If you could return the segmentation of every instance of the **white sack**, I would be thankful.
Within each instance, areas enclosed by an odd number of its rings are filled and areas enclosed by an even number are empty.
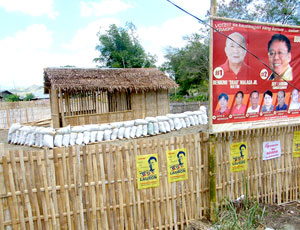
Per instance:
[[[159,134],[159,127],[158,122],[154,122],[156,123],[153,123],[154,130],[154,134]]]
[[[90,141],[90,131],[85,131],[83,134],[83,142],[84,144],[88,144]]]
[[[126,127],[120,127],[118,131],[118,137],[117,135],[118,139],[123,139],[124,138],[125,128]]]
[[[95,143],[96,142],[96,138],[97,134],[98,131],[91,131],[90,136],[90,142]]]
[[[143,130],[143,125],[141,124],[139,125],[137,125],[136,133],[136,137],[138,138],[142,136]]]
[[[104,131],[99,131],[101,130],[97,131],[97,139],[96,137],[97,142],[99,142],[103,141],[104,135]]]
[[[169,117],[165,116],[156,116],[156,118],[159,122],[164,121],[168,121],[169,119]]]
[[[74,132],[73,131],[70,135],[70,145],[73,146],[76,144],[76,141],[78,133]]]
[[[43,134],[43,145],[44,147],[53,148],[54,146],[53,139],[53,135],[49,134]]]
[[[142,134],[143,136],[147,136],[147,130],[148,132],[147,128],[147,124],[143,125],[143,130]]]
[[[154,135],[154,126],[152,122],[149,122],[147,126],[147,133],[150,135]]]
[[[111,138],[112,130],[111,129],[107,129],[105,130],[104,131],[104,141],[112,139]]]
[[[163,123],[165,127],[166,131],[166,132],[170,132],[171,131],[170,126],[168,121],[164,121]]]
[[[54,146],[58,147],[62,147],[62,145],[63,135],[61,134],[56,134],[54,138]]]
[[[83,139],[84,135],[82,132],[79,132],[77,135],[76,141],[74,142],[78,145],[81,145],[83,143]]]
[[[159,132],[164,133],[166,133],[166,129],[164,123],[162,122],[158,122],[159,128]]]
[[[131,127],[130,136],[131,138],[135,138],[137,129],[137,126],[133,126]]]
[[[168,120],[170,127],[170,129],[173,130],[175,129],[175,127],[173,119],[169,119],[169,122]]]
[[[111,140],[116,140],[118,135],[118,132],[119,128],[114,128],[113,130],[112,128]]]
[[[147,117],[144,119],[148,122],[154,122],[152,123],[157,122],[159,121],[154,117]]]
[[[124,136],[126,139],[130,139],[130,135],[132,126],[128,126],[130,127],[126,127],[124,132]]]
[[[64,135],[62,134],[70,134],[71,132],[71,128],[69,124],[68,126],[61,128],[57,129],[56,132],[56,133]]]
[[[63,146],[68,147],[70,143],[70,138],[71,134],[67,134],[67,133],[63,135],[63,139],[62,142]]]
[[[124,127],[130,127],[134,126],[134,120],[129,120],[131,121],[125,121],[124,123]]]

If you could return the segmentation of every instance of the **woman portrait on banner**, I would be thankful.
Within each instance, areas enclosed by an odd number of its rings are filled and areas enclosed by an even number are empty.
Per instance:
[[[246,106],[247,105],[243,104],[244,94],[242,91],[238,91],[235,96],[235,104],[233,108],[232,109],[231,114],[235,115],[236,114],[244,114],[246,110]]]

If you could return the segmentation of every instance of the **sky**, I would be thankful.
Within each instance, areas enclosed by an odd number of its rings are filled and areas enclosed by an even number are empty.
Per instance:
[[[27,87],[31,85],[43,85],[43,69],[47,67],[59,67],[69,65],[86,68],[96,67],[97,63],[93,62],[94,58],[99,57],[100,53],[95,48],[99,41],[96,33],[103,34],[112,23],[125,28],[126,22],[131,22],[136,26],[139,40],[145,51],[157,56],[157,65],[161,65],[165,61],[164,57],[167,46],[183,47],[185,43],[183,36],[198,32],[202,25],[195,19],[176,8],[166,0],[95,0],[88,1],[66,0],[0,0],[0,91],[14,88]],[[172,1],[203,20],[205,15],[210,6],[210,0],[174,0]]]

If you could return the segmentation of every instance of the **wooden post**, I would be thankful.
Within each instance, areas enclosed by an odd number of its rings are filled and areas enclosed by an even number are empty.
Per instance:
[[[216,207],[216,167],[215,148],[215,143],[216,139],[215,134],[210,134],[209,137],[209,197],[210,201],[209,210],[209,219],[212,221],[216,221],[216,218],[214,210]]]
[[[50,91],[50,95],[51,111],[51,115],[53,123],[53,128],[60,128],[60,124],[59,107],[58,97],[57,94],[58,94],[57,90],[53,87],[51,87]]]
[[[209,74],[210,78],[209,91],[210,98],[209,103],[209,133],[210,131],[209,138],[209,197],[210,201],[209,210],[209,219],[212,221],[216,221],[215,209],[216,207],[216,169],[215,144],[216,138],[215,134],[212,133],[212,113],[213,115],[212,106],[212,95],[213,97],[212,90],[212,68],[213,46],[213,31],[211,28],[210,33],[210,41],[209,68]],[[211,16],[215,16],[216,12],[216,1],[218,0],[211,0]],[[211,19],[210,24],[213,27],[213,23]]]
[[[213,29],[210,29],[210,37],[209,56],[209,108],[208,112],[209,122],[209,129],[212,130],[212,125],[213,107],[213,98],[212,87],[212,83],[213,75],[212,77],[213,65],[212,61],[213,59]],[[211,0],[211,6],[210,8],[211,16],[215,16],[216,14],[216,1],[218,0]],[[213,22],[211,18],[210,22],[210,26],[213,27]]]

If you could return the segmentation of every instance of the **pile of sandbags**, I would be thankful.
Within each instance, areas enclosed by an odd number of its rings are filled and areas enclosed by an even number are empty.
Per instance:
[[[201,106],[199,111],[191,111],[178,114],[168,114],[165,116],[147,117],[144,119],[139,119],[121,122],[116,122],[109,124],[92,124],[72,127],[68,126],[58,129],[39,127],[23,126],[19,124],[13,124],[9,130],[8,135],[8,143],[32,146],[45,147],[53,148],[54,147],[65,147],[100,142],[109,140],[138,138],[150,135],[156,135],[161,133],[165,133],[196,125],[207,124],[207,116],[206,107]]]
[[[14,123],[9,130],[8,135],[8,143],[15,144],[31,146],[46,147],[53,148],[54,146],[53,140],[56,133],[56,130],[50,127],[46,128],[45,127],[41,127],[23,126],[17,123]]]

